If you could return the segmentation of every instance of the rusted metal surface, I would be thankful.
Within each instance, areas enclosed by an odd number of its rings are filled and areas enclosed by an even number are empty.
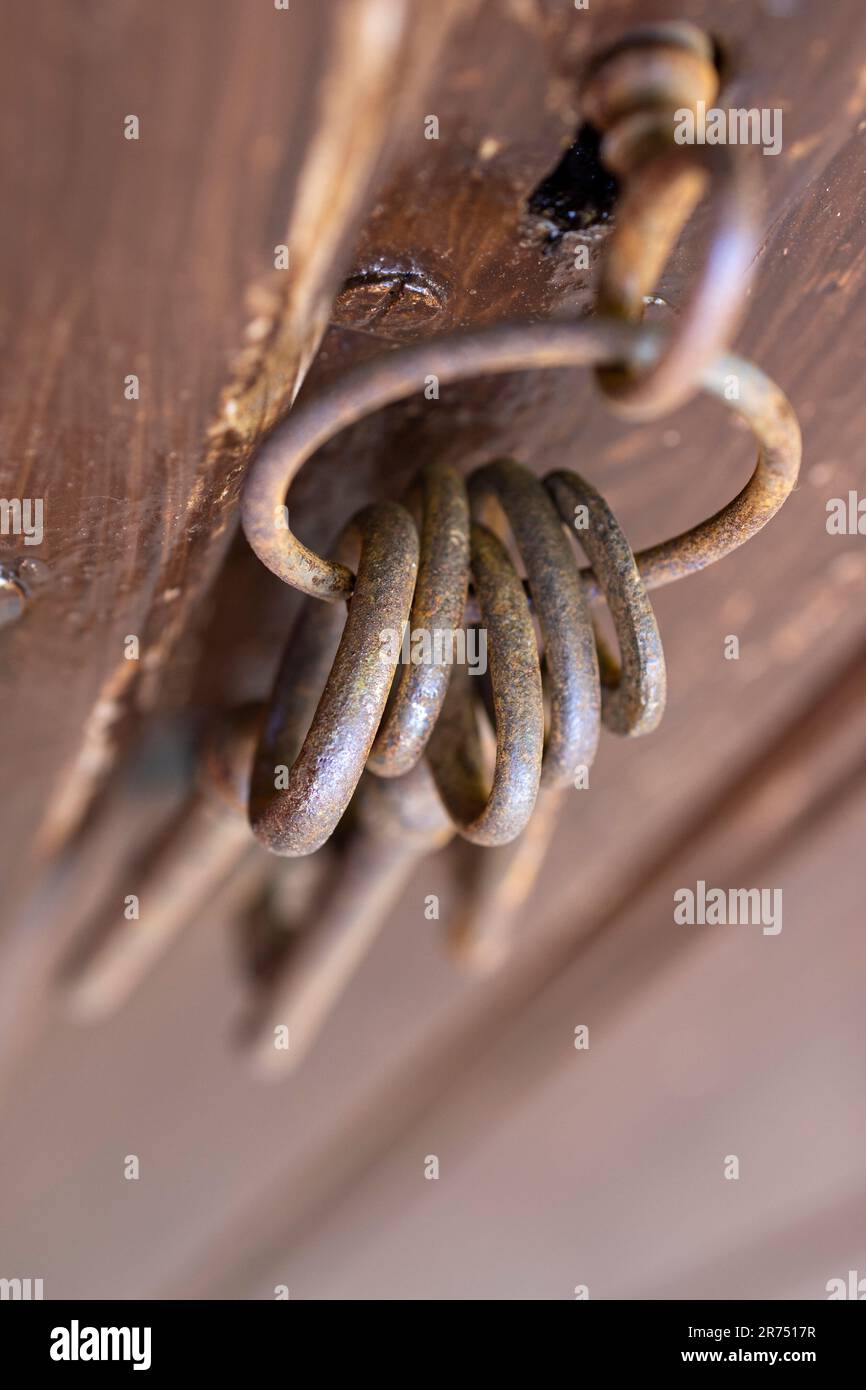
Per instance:
[[[743,305],[758,241],[758,186],[749,149],[675,143],[676,111],[711,106],[718,93],[719,81],[709,37],[687,22],[647,26],[595,59],[583,97],[586,116],[603,132],[601,159],[622,183],[617,224],[605,251],[597,305],[599,314],[637,323],[643,316],[645,300],[658,283],[667,258],[702,196],[709,195],[711,235],[701,274],[660,358],[641,376],[627,367],[600,366],[595,373],[600,386],[616,413],[637,419],[651,419],[683,404],[699,386],[705,368],[731,339]]]
[[[541,669],[529,605],[519,578],[501,541],[486,527],[474,522],[471,529],[471,564],[480,613],[480,624],[487,630],[488,658],[495,716],[496,754],[492,786],[489,791],[476,721],[472,686],[475,679],[464,666],[455,668],[441,717],[430,740],[428,756],[440,795],[461,834],[474,843],[488,846],[506,843],[522,831],[533,810],[540,782],[544,732]]]
[[[250,807],[253,832],[270,850],[289,855],[312,853],[328,839],[348,805],[362,773],[385,708],[396,664],[380,641],[382,631],[401,633],[409,614],[418,568],[418,536],[408,511],[394,502],[364,508],[352,521],[340,541],[341,551],[360,545],[361,555],[356,583],[342,636],[308,728],[309,695],[318,687],[310,672],[320,675],[323,647],[306,614],[285,653],[268,710],[253,770]]]
[[[572,520],[579,508],[585,508],[587,523],[578,533],[611,613],[621,654],[621,669],[597,636],[598,656],[604,687],[601,705],[603,722],[615,733],[629,737],[646,733],[656,728],[663,714],[666,694],[665,666],[657,624],[630,546],[605,501],[591,485],[574,473],[564,471],[551,473],[545,481],[564,521]]]
[[[542,766],[542,781],[545,786],[568,785],[573,781],[575,766],[593,762],[598,744],[600,724],[599,675],[595,636],[588,606],[577,571],[573,550],[552,499],[531,472],[511,460],[500,460],[475,472],[469,484],[473,503],[480,515],[485,515],[487,499],[495,497],[506,515],[528,576],[528,586],[540,630],[547,676],[550,719]]]
[[[418,575],[410,616],[410,629],[428,634],[434,641],[437,634],[449,634],[461,625],[466,602],[469,577],[469,506],[464,481],[454,468],[431,465],[422,470],[409,500],[417,517],[420,512],[420,551]],[[398,776],[414,767],[425,746],[440,713],[448,684],[449,667],[442,663],[423,662],[406,664],[394,692],[393,699],[380,728],[368,762],[369,769],[381,776]]]

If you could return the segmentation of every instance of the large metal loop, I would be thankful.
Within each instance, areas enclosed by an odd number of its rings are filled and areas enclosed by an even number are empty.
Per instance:
[[[444,383],[482,374],[572,365],[589,366],[625,362],[651,368],[662,356],[665,338],[651,326],[590,319],[573,323],[555,322],[496,326],[470,334],[448,335],[365,363],[342,376],[309,402],[297,405],[265,443],[249,469],[242,500],[243,526],[252,548],[269,569],[302,592],[333,602],[350,597],[355,575],[345,564],[325,559],[306,548],[284,524],[284,501],[289,485],[305,461],[346,426],[387,405],[423,390],[431,373]],[[800,458],[800,435],[796,417],[783,393],[754,364],[725,353],[703,371],[702,386],[747,423],[760,444],[756,467],[746,487],[725,507],[706,521],[635,556],[643,582],[651,589],[710,565],[750,538],[775,514],[796,482]],[[592,572],[583,574],[588,597],[599,594],[598,582]]]

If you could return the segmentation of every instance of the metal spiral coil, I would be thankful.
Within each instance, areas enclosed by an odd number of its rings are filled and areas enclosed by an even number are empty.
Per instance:
[[[365,413],[420,390],[431,371],[445,381],[532,365],[639,363],[651,366],[663,351],[663,340],[648,328],[606,320],[501,327],[433,341],[361,366],[289,416],[268,440],[248,473],[241,507],[246,534],[260,558],[286,581],[329,602],[305,613],[288,643],[267,712],[251,778],[250,823],[259,840],[278,854],[310,854],[328,839],[346,808],[365,767],[382,776],[401,775],[426,751],[441,798],[460,834],[481,845],[504,845],[527,824],[540,784],[561,785],[593,757],[601,719],[619,734],[636,735],[655,727],[664,708],[665,680],[661,645],[646,591],[703,568],[742,544],[774,515],[795,483],[801,443],[796,418],[781,391],[751,363],[723,354],[704,373],[703,386],[747,421],[760,446],[751,480],[727,506],[693,529],[634,556],[606,503],[574,472],[554,472],[542,483],[510,460],[488,464],[463,483],[455,470],[431,467],[420,476],[406,506],[390,501],[366,507],[348,524],[332,560],[312,554],[278,520],[289,483],[313,450]],[[382,658],[382,631],[461,626],[471,572],[475,596],[468,614],[487,629],[497,754],[492,789],[487,789],[466,673],[436,666],[406,667],[387,710],[396,665]],[[586,604],[601,595],[607,599],[620,647],[622,671],[595,637]],[[481,518],[493,498],[505,513],[528,576],[523,586],[501,541]],[[586,507],[590,525],[576,533],[591,565],[578,573],[567,533],[577,506]],[[550,707],[550,725],[545,748],[541,673],[532,617],[541,631]],[[345,628],[337,600],[349,598]]]
[[[574,473],[553,472],[543,486],[520,464],[505,460],[478,469],[466,484],[455,469],[433,465],[422,471],[416,487],[421,496],[420,546],[408,512],[390,504],[364,509],[350,526],[361,535],[361,561],[343,638],[300,752],[296,744],[309,708],[299,692],[315,692],[331,652],[330,631],[305,617],[285,653],[253,774],[253,827],[270,848],[295,855],[317,849],[335,827],[365,766],[382,777],[407,774],[426,750],[440,796],[459,834],[480,845],[502,845],[522,831],[532,811],[542,779],[550,787],[568,784],[595,756],[601,719],[619,734],[640,734],[655,727],[664,709],[665,673],[659,633],[632,551],[610,510],[596,491]],[[496,756],[492,788],[487,792],[471,679],[465,668],[427,661],[404,666],[386,713],[396,662],[382,646],[383,630],[402,635],[404,624],[433,638],[450,635],[463,624],[470,578],[488,645]],[[586,507],[590,523],[580,534],[613,616],[622,655],[622,671],[597,638],[563,519],[571,520],[577,506]],[[477,517],[492,497],[502,504],[526,567],[529,598],[502,540]],[[541,669],[529,597],[543,638],[551,726],[545,746]],[[283,795],[273,796],[276,767],[285,769]]]

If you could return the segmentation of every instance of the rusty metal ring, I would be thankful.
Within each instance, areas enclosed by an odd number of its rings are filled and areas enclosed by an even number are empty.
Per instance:
[[[287,645],[268,708],[253,767],[250,800],[250,824],[258,839],[275,853],[294,856],[312,853],[328,839],[346,809],[364,768],[388,698],[396,664],[380,641],[383,630],[401,633],[408,617],[417,574],[418,536],[410,514],[398,503],[384,502],[362,509],[345,530],[340,544],[341,553],[360,543],[358,575],[345,624],[332,665],[329,644],[340,610],[333,610],[333,624],[322,623],[324,613],[306,614]],[[310,724],[310,707],[326,669],[330,668]]]
[[[656,729],[662,717],[666,698],[666,675],[664,657],[657,623],[631,549],[609,506],[595,489],[575,472],[557,471],[546,476],[545,483],[562,519],[571,526],[577,506],[587,508],[587,525],[576,532],[602,589],[614,624],[620,650],[621,668],[609,653],[602,639],[598,636],[598,655],[603,674],[602,717],[606,726],[621,736],[639,736]]]
[[[756,466],[747,483],[731,501],[704,521],[671,538],[638,552],[635,558],[641,578],[650,591],[700,571],[736,550],[765,526],[779,510],[797,482],[801,456],[801,436],[797,418],[783,391],[752,362],[732,354],[722,354],[704,371],[703,389],[725,403],[750,427],[760,446]],[[603,591],[592,569],[582,571],[587,597],[593,600]]]
[[[433,462],[423,467],[406,503],[415,510],[420,532],[420,553],[418,575],[410,617],[410,635],[420,630],[435,643],[438,633],[448,634],[460,628],[466,603],[469,575],[469,505],[464,480],[455,468]],[[425,661],[405,665],[374,743],[367,768],[379,776],[394,777],[406,773],[418,762],[441,710],[451,672],[450,664]]]
[[[542,766],[542,785],[561,786],[572,784],[576,765],[592,765],[597,748],[600,730],[599,669],[595,633],[572,550],[555,507],[535,475],[515,461],[500,459],[473,472],[468,483],[473,512],[483,519],[488,499],[495,498],[504,512],[524,564],[531,602],[540,627],[547,677],[550,716]]]
[[[487,645],[496,732],[496,756],[492,789],[487,792],[472,689],[473,678],[464,667],[454,669],[442,711],[427,747],[427,756],[440,796],[460,835],[474,843],[487,846],[503,845],[516,837],[530,818],[539,789],[544,738],[544,715],[540,664],[529,605],[522,584],[500,539],[486,527],[474,521],[471,527],[471,567],[483,626],[487,629]]]
[[[535,367],[590,366],[628,361],[636,367],[650,368],[663,353],[665,337],[651,326],[589,318],[575,323],[557,322],[493,326],[472,334],[447,335],[367,362],[345,374],[308,402],[297,405],[266,441],[248,472],[242,500],[243,526],[249,542],[263,563],[283,580],[306,593],[333,602],[351,595],[355,577],[348,567],[315,554],[275,521],[293,477],[318,447],[367,414],[422,390],[431,373],[444,383],[486,373],[506,373]],[[753,364],[726,353],[703,372],[702,386],[747,422],[759,442],[758,460],[750,481],[736,497],[709,520],[635,556],[647,588],[663,585],[714,562],[751,537],[771,519],[796,483],[800,459],[800,436],[796,418],[782,391]],[[594,574],[583,573],[589,597],[600,592]]]

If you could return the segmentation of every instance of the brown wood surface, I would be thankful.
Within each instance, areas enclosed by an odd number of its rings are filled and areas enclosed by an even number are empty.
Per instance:
[[[325,326],[338,268],[377,164],[398,132],[402,90],[419,85],[455,6],[444,6],[433,31],[399,3],[311,4],[280,13],[271,6],[197,0],[179,9],[171,3],[92,5],[81,22],[53,3],[10,7],[10,41],[3,46],[4,164],[14,182],[14,209],[4,235],[3,495],[45,497],[46,538],[38,557],[49,568],[24,621],[4,634],[5,765],[23,741],[32,749],[14,803],[3,808],[4,869],[14,871],[27,847],[53,849],[74,826],[114,752],[116,728],[131,711],[181,699],[197,657],[203,600],[237,524],[237,491],[251,444],[292,400]],[[3,537],[3,562],[11,568],[29,553],[14,537]],[[123,638],[131,632],[141,640],[141,664],[124,659]],[[132,371],[140,376],[141,400],[124,400],[124,378]],[[123,121],[130,112],[141,119],[140,140],[123,139]],[[274,270],[275,246],[290,245],[289,271]]]
[[[796,987],[826,960],[818,1016],[842,1000],[833,1048],[857,1047],[854,853],[861,833],[859,798],[832,802],[858,752],[824,753],[805,772],[783,742],[778,799],[762,801],[763,753],[812,706],[831,699],[837,677],[863,649],[863,538],[827,536],[824,503],[862,484],[864,281],[862,141],[866,109],[866,17],[856,3],[798,5],[787,19],[756,3],[682,7],[718,37],[731,75],[730,102],[784,108],[784,153],[763,160],[767,228],[738,350],[756,359],[788,392],[804,424],[804,482],[770,529],[733,558],[655,599],[669,667],[670,708],[660,733],[636,745],[604,739],[589,793],[573,792],[509,968],[483,987],[456,974],[422,908],[425,894],[439,892],[446,917],[461,893],[457,851],[424,865],[305,1069],[279,1089],[255,1087],[231,1047],[243,987],[227,920],[210,908],[117,1019],[87,1032],[42,1009],[43,1036],[20,1068],[3,1126],[3,1261],[45,1274],[53,1294],[260,1293],[283,1267],[314,1296],[389,1296],[423,1288],[429,1221],[417,1158],[443,1144],[464,1157],[460,1190],[439,1184],[435,1222],[461,1224],[478,1245],[525,1199],[528,1213],[512,1239],[525,1250],[535,1209],[521,1186],[490,1180],[493,1149],[525,1174],[533,1141],[573,1105],[572,995],[586,968],[615,1057],[597,1057],[582,1100],[594,1140],[564,1133],[559,1161],[592,1196],[616,1144],[658,1155],[657,1217],[638,1222],[632,1275],[624,1215],[601,1293],[638,1291],[683,1170],[661,1162],[693,1115],[676,1099],[649,1115],[662,1058],[640,1052],[639,1037],[695,1037],[721,979],[734,991],[745,968],[736,938],[706,942],[693,960],[661,922],[671,883],[716,872],[715,837],[677,849],[735,786],[785,837],[790,803],[828,801],[809,852],[759,835],[755,863],[803,904],[785,939],[777,1037],[791,1038],[807,998]],[[486,3],[431,26],[418,3],[390,64],[340,67],[339,5],[292,5],[293,42],[274,41],[281,14],[224,0],[218,4],[94,6],[90,25],[73,25],[57,5],[16,6],[3,86],[21,133],[3,150],[18,200],[4,233],[4,338],[9,364],[0,385],[5,495],[45,495],[50,578],[19,625],[1,632],[5,710],[3,856],[11,876],[38,835],[44,851],[61,841],[111,761],[114,727],[135,733],[158,712],[264,693],[293,602],[238,542],[208,608],[201,600],[232,538],[237,487],[251,442],[293,395],[339,278],[385,264],[431,287],[422,308],[370,321],[342,298],[304,391],[362,356],[434,331],[506,317],[589,310],[593,278],[573,274],[573,236],[550,245],[525,204],[578,126],[579,69],[590,47],[670,8],[661,4]],[[300,535],[322,546],[359,502],[396,493],[424,457],[451,457],[463,467],[509,452],[539,471],[575,463],[603,489],[636,547],[691,524],[734,494],[753,464],[747,438],[706,401],[645,429],[614,423],[586,381],[560,371],[443,389],[441,401],[397,407],[347,433],[307,468],[288,499]],[[317,216],[287,235],[316,135],[344,142],[358,119],[372,132],[348,166],[348,201],[331,215],[328,183],[305,194]],[[827,1240],[835,1259],[856,1177],[848,1165],[863,1117],[827,1105]],[[707,1288],[729,1291],[722,1214],[713,1207],[713,1248],[669,1242],[652,1277],[678,1296],[704,1269]],[[774,1251],[806,1178],[794,1167],[762,1225],[758,1187],[729,1235]],[[724,1085],[735,1090],[762,1035],[758,972]],[[703,243],[698,219],[658,288],[675,305],[688,293]],[[548,1233],[539,1247],[558,1254],[520,1297],[578,1283],[571,1253]],[[333,69],[360,82],[352,118],[313,99]],[[478,1296],[487,1266],[454,1286],[432,1256],[426,1296]],[[273,288],[272,247],[287,238],[306,248],[288,288]],[[729,873],[748,862],[756,822],[734,824]],[[144,636],[144,670],[130,674],[121,655],[126,632]],[[509,1032],[452,1101],[446,1097],[514,1014]],[[114,869],[131,855],[132,816],[117,826]],[[759,1111],[775,1073],[763,1071],[741,1104]],[[800,1210],[825,1242],[816,1193],[808,1185]],[[795,1060],[784,1074],[792,1094],[817,1074]],[[822,912],[836,923],[828,955],[813,943]],[[723,1104],[700,1111],[726,1151]],[[636,1169],[621,1168],[603,1209],[616,1206]],[[142,142],[122,141],[126,112],[142,114]],[[122,377],[140,371],[142,402],[123,401]],[[122,1181],[122,1158],[142,1155],[141,1183]],[[516,1262],[494,1246],[505,1297]],[[741,636],[740,661],[722,659],[728,632]],[[426,113],[440,117],[440,141],[422,139]],[[702,1045],[725,1036],[721,1003]],[[788,1139],[807,1144],[790,1100]],[[831,716],[856,730],[857,701]],[[526,1005],[573,958],[566,980]],[[481,1102],[513,1093],[513,1115]],[[601,1259],[603,1222],[586,1240]],[[767,1148],[765,1182],[783,1159]],[[604,230],[589,234],[596,269]],[[393,1160],[374,1162],[405,1131]],[[295,1265],[284,1250],[305,1231]],[[350,1198],[321,1226],[338,1192]],[[628,1097],[647,1107],[629,1121]]]

